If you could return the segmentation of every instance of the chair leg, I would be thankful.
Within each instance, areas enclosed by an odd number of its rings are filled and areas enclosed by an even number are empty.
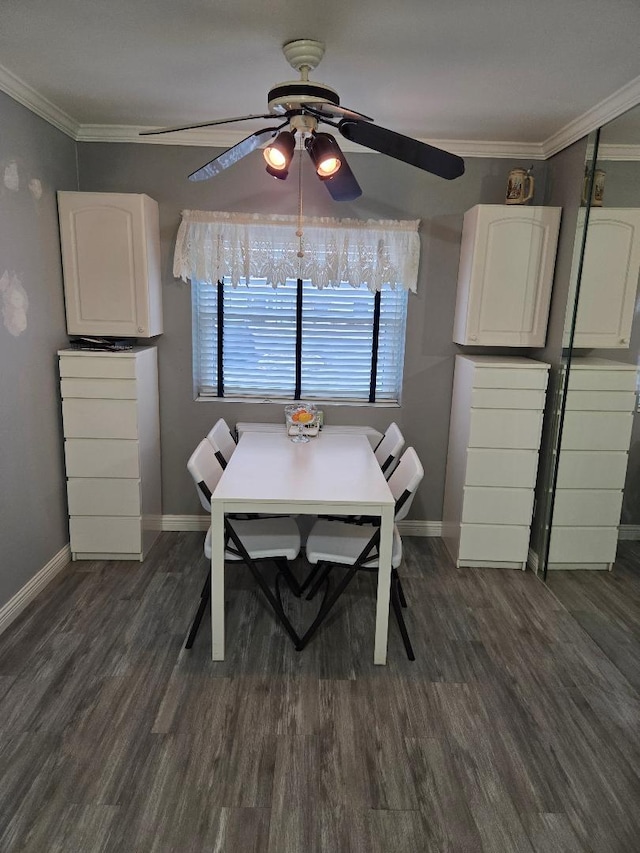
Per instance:
[[[274,561],[280,572],[285,578],[289,587],[298,599],[301,595],[301,588],[299,583],[295,577],[292,571],[288,561],[286,558],[275,558]]]
[[[403,641],[407,656],[410,661],[415,661],[415,656],[405,623],[402,611],[399,583],[399,579],[396,572],[396,576],[392,578],[391,589],[391,601],[393,608]]]
[[[300,586],[301,593],[304,592],[311,583],[319,571],[323,563],[318,562],[313,567],[303,582]]]
[[[297,649],[299,647],[300,639],[297,633],[288,619],[281,603],[278,599],[272,592],[255,563],[250,557],[246,549],[230,523],[225,519],[225,530],[226,534],[232,542],[245,563],[250,570],[256,582],[260,587],[276,615],[294,643]]]
[[[395,579],[397,587],[400,603],[403,608],[407,608],[407,603],[399,575],[396,569],[392,569],[392,580]]]
[[[314,621],[300,641],[297,650],[302,650],[313,636],[332,608],[342,593],[346,588],[355,575],[358,570],[358,565],[350,568],[333,592],[323,603]]]
[[[322,565],[323,567],[317,579],[305,599],[309,601],[313,599],[327,578],[333,567],[331,563],[322,564],[318,563],[318,568]]]
[[[185,646],[186,649],[191,649],[193,645],[203,616],[211,595],[211,591],[210,570],[209,572],[202,591],[200,603],[190,629]]]
[[[290,622],[279,600],[272,592],[261,573],[252,560],[245,561],[258,585],[259,585],[277,617],[298,649],[300,638]]]

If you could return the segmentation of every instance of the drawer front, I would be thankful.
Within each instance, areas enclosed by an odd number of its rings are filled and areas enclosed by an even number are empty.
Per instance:
[[[542,413],[534,412],[527,410],[498,410],[472,409],[471,416],[469,447],[517,448],[526,449],[538,449],[541,433]]]
[[[116,517],[103,516],[99,517],[86,516],[82,517],[71,516],[69,520],[71,552],[96,553],[131,553],[142,552],[142,531],[140,518]]]
[[[466,486],[498,486],[530,488],[535,487],[538,463],[538,453],[534,450],[500,450],[477,448],[470,448],[467,452],[467,464],[465,482]]]
[[[89,355],[75,356],[59,356],[60,377],[97,378],[125,378],[136,379],[136,361],[134,357],[94,356]]]
[[[85,439],[70,439],[65,441],[65,455],[66,473],[68,478],[78,477],[83,478],[129,478],[138,479],[140,475],[139,453],[138,442],[131,440]]]
[[[555,498],[553,514],[553,525],[568,526],[618,526],[620,519],[623,495],[622,490],[587,489],[557,489]]]
[[[562,562],[574,563],[578,562],[591,563],[611,563],[615,561],[618,532],[617,526],[611,527],[568,527],[554,526],[551,533],[549,552],[549,562],[555,563]]]
[[[137,417],[137,403],[132,400],[120,400],[82,399],[68,398],[62,402],[64,431],[65,438],[113,438],[134,439],[138,436]]]
[[[559,461],[557,485],[559,489],[583,488],[588,489],[620,489],[624,487],[628,462],[628,454],[624,452],[572,451],[562,450]]]
[[[530,533],[529,526],[523,526],[463,524],[461,528],[460,546],[458,559],[472,561],[526,562],[528,555],[528,548]]]
[[[606,370],[576,369],[572,368],[569,373],[569,390],[596,390],[619,391],[636,391],[636,369],[626,370]]]
[[[523,389],[536,389],[544,391],[547,385],[548,375],[548,368],[502,368],[476,367],[473,379],[473,387],[478,388]]]
[[[589,390],[569,390],[567,396],[567,410],[574,410],[604,412],[634,412],[636,395],[634,391],[611,391]]]
[[[631,413],[611,412],[579,412],[567,411],[565,415],[561,446],[561,451],[570,450],[628,450],[630,443],[633,417]]]
[[[61,394],[63,398],[91,398],[114,399],[123,399],[136,400],[137,384],[135,380],[127,379],[96,379],[62,378],[61,383]]]
[[[462,514],[462,522],[480,524],[530,525],[533,507],[534,494],[533,489],[472,487],[464,489],[464,494]]]
[[[141,510],[140,481],[135,479],[89,478],[72,478],[67,481],[67,490],[69,509],[69,514],[75,516],[140,516]]]
[[[471,408],[508,409],[529,409],[543,411],[545,402],[545,392],[541,390],[529,389],[473,388],[471,398]]]

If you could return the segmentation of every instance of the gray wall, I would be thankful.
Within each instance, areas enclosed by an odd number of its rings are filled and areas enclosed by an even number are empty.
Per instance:
[[[466,175],[450,183],[380,155],[361,153],[349,155],[349,162],[365,192],[356,202],[335,204],[305,162],[303,193],[305,213],[335,217],[421,219],[421,259],[418,295],[410,295],[402,404],[400,408],[325,406],[326,423],[369,424],[383,431],[390,421],[396,419],[409,444],[415,446],[427,473],[412,508],[413,519],[441,520],[454,356],[461,349],[451,342],[463,212],[478,203],[503,203],[508,171],[515,166],[530,165],[508,160],[468,159]],[[267,176],[260,151],[210,181],[197,184],[188,181],[186,176],[218,153],[204,148],[152,145],[80,143],[78,147],[80,188],[84,191],[144,192],[159,201],[163,264],[165,332],[158,340],[159,353],[164,514],[192,514],[200,510],[185,464],[191,452],[219,416],[231,423],[242,420],[282,421],[282,405],[193,401],[191,342],[191,307],[189,286],[172,277],[172,257],[181,209],[195,209],[295,214],[297,207],[297,185],[294,172],[286,183]],[[546,163],[536,163],[536,199],[544,198]]]
[[[59,189],[77,189],[75,142],[0,91],[0,301],[0,481],[0,513],[2,537],[2,561],[0,565],[0,608],[69,541],[66,506],[56,350],[67,343],[55,192]]]

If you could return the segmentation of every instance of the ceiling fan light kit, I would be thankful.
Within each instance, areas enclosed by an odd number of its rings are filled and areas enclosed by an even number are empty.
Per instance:
[[[308,75],[321,61],[325,48],[322,42],[309,39],[298,39],[287,42],[282,49],[287,62],[301,75],[299,80],[279,83],[269,91],[267,98],[269,112],[261,115],[254,114],[184,126],[145,131],[140,135],[152,135],[256,119],[284,119],[282,124],[255,132],[213,159],[188,177],[193,181],[207,180],[234,164],[265,143],[270,142],[263,152],[269,174],[282,180],[286,178],[295,148],[294,134],[298,133],[315,166],[318,175],[335,201],[353,200],[363,193],[332,134],[317,132],[318,123],[329,124],[348,140],[448,180],[456,179],[465,172],[462,158],[431,145],[374,124],[372,118],[341,106],[337,92],[326,84],[309,81]]]
[[[295,149],[294,131],[283,131],[278,134],[275,140],[263,149],[263,154],[268,166],[277,171],[288,171]]]
[[[336,174],[341,168],[344,157],[334,137],[326,133],[315,133],[305,140],[305,146],[316,169],[316,173],[321,180],[327,180]]]

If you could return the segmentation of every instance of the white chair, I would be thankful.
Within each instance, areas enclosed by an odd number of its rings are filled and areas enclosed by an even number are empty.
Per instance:
[[[225,561],[244,562],[249,568],[284,628],[297,646],[299,642],[299,637],[284,612],[280,598],[278,580],[282,574],[297,597],[302,591],[290,568],[289,561],[296,558],[300,550],[300,534],[294,519],[287,517],[275,517],[260,519],[232,520],[225,516]],[[223,472],[222,467],[211,444],[207,439],[203,439],[188,461],[187,468],[193,479],[202,507],[211,513],[210,499]],[[201,594],[201,600],[187,639],[186,648],[191,648],[211,593],[210,570]],[[277,565],[279,572],[276,582],[276,596],[272,592],[255,563],[270,559]],[[211,526],[205,538],[204,550],[206,558],[211,560]]]
[[[358,570],[378,570],[378,549],[380,534],[379,519],[377,524],[319,519],[311,530],[306,545],[306,558],[314,567],[302,586],[303,591],[315,580],[307,598],[312,599],[326,580],[327,591],[317,617],[301,640],[300,648],[304,647],[350,582]],[[389,481],[389,486],[395,499],[395,523],[407,515],[417,489],[424,476],[424,471],[414,448],[407,448]],[[407,605],[398,572],[402,559],[402,540],[394,523],[392,557],[391,588],[391,601],[402,636],[408,658],[416,660],[401,610]],[[329,574],[335,566],[343,566],[348,570],[334,591],[329,595]]]
[[[224,419],[220,418],[211,429],[207,435],[208,440],[216,451],[216,455],[222,467],[225,468],[229,461],[236,447],[236,443],[228,425]]]
[[[385,476],[389,479],[389,477],[397,465],[400,454],[405,444],[405,440],[399,428],[395,422],[392,422],[387,429],[379,443],[374,450],[375,455]]]

